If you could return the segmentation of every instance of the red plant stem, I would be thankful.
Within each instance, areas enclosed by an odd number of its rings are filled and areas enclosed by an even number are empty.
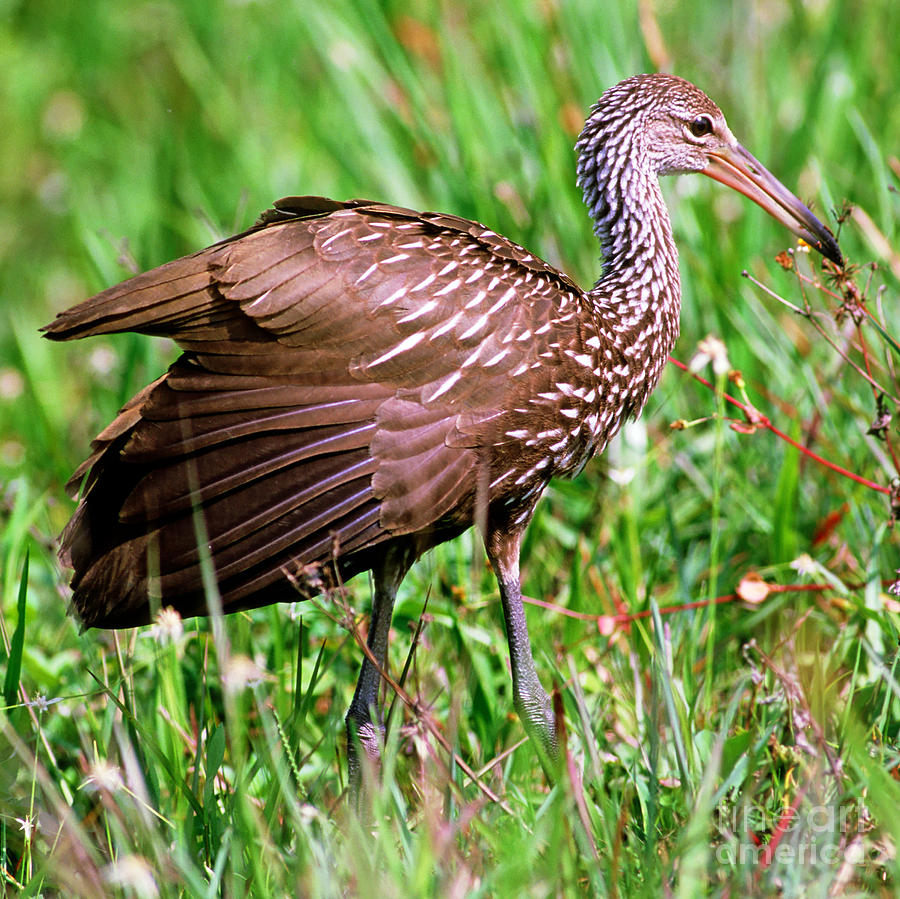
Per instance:
[[[795,592],[824,592],[837,590],[835,585],[827,583],[782,585],[765,582],[767,594],[762,600],[756,601],[745,600],[737,593],[726,594],[710,599],[697,600],[658,608],[660,615],[672,614],[682,611],[741,600],[756,606],[771,594]],[[635,612],[610,615],[599,615],[575,611],[547,601],[527,596],[522,596],[524,602],[579,620],[593,622],[599,627],[603,624],[617,626],[650,617],[652,612],[649,608]],[[861,583],[843,584],[847,590],[861,590],[865,585]],[[895,583],[895,579],[882,579],[882,586],[886,588]]]
[[[699,608],[709,605],[714,605],[726,603],[739,599],[739,595],[735,593],[704,600],[698,600],[685,603],[662,607],[658,610],[660,614],[668,614],[683,610]],[[789,585],[765,584],[769,593],[800,592],[818,592],[835,588],[827,584],[811,584]],[[626,618],[629,620],[650,617],[652,611],[647,609],[624,616],[620,615],[615,616],[616,619]]]
[[[723,398],[729,403],[740,409],[751,423],[767,429],[811,459],[835,472],[851,479],[863,485],[886,495],[890,495],[890,488],[880,485],[836,464],[824,458],[798,442],[776,427],[769,418],[756,409],[750,409],[743,402],[723,392]],[[715,390],[714,386],[707,380],[698,374],[690,371],[687,365],[670,356],[668,361],[689,374],[696,380],[710,389]]]
[[[799,790],[794,800],[789,807],[783,810],[778,822],[775,826],[769,840],[762,849],[757,870],[755,874],[757,880],[770,865],[777,849],[785,833],[789,830],[796,820],[798,808],[807,791],[807,787]]]
[[[598,615],[574,611],[547,601],[523,595],[524,602],[577,619],[599,623],[603,621],[622,624],[649,617],[652,615],[650,608],[630,613],[621,613],[613,615]],[[661,615],[676,613],[681,611],[732,602],[741,598],[736,592],[712,598],[661,607],[658,610]],[[784,585],[765,583],[768,594],[791,592],[822,592],[835,589],[834,585],[824,583],[816,584],[800,584]],[[885,581],[886,585],[893,581]]]

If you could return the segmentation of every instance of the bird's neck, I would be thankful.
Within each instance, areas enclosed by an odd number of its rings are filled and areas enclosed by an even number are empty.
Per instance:
[[[673,240],[670,220],[656,174],[644,171],[619,154],[611,161],[584,153],[579,165],[579,178],[603,253],[603,274],[588,295],[593,307],[601,344],[613,344],[626,358],[635,379],[637,412],[658,382],[664,364],[678,334],[681,293],[677,251]]]

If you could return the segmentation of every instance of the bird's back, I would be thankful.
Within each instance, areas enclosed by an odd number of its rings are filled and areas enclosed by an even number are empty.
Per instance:
[[[416,554],[470,526],[481,506],[495,505],[511,516],[528,517],[549,477],[577,469],[597,443],[585,422],[599,401],[590,384],[597,353],[584,345],[594,332],[584,294],[562,273],[475,222],[359,201],[342,203],[316,198],[283,200],[250,231],[131,279],[62,314],[46,329],[49,338],[62,339],[128,330],[172,337],[185,352],[163,377],[137,395],[103,433],[72,482],[84,482],[81,503],[63,537],[63,557],[74,569],[74,603],[85,625],[129,626],[148,620],[152,604],[174,605],[184,616],[206,612],[202,566],[212,563],[226,611],[312,594],[335,580],[366,569],[387,540],[410,540]]]

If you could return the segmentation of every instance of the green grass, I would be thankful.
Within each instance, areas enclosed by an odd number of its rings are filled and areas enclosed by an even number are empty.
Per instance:
[[[560,693],[574,775],[550,788],[513,712],[497,590],[472,534],[430,553],[405,581],[395,618],[390,668],[399,677],[427,599],[427,615],[403,688],[418,704],[395,709],[372,834],[346,808],[343,721],[360,660],[337,597],[196,623],[171,640],[151,631],[77,633],[53,545],[72,508],[62,485],[114,411],[173,358],[172,346],[128,335],[60,347],[36,335],[54,313],[129,274],[198,248],[246,225],[279,195],[363,196],[478,218],[590,284],[599,273],[598,252],[575,185],[572,145],[585,110],[607,85],[666,60],[720,102],[736,135],[786,183],[825,214],[847,197],[872,219],[845,223],[840,241],[852,263],[879,263],[866,297],[883,328],[832,323],[840,302],[771,262],[790,239],[759,210],[700,178],[667,182],[684,280],[683,331],[674,355],[687,362],[707,333],[721,337],[754,405],[800,445],[884,487],[894,476],[895,421],[883,441],[866,433],[878,410],[873,389],[816,330],[817,323],[860,365],[860,332],[875,381],[898,397],[898,259],[884,256],[876,231],[898,252],[897,162],[900,7],[896,3],[718,4],[688,13],[668,3],[656,9],[663,47],[649,39],[635,4],[332,0],[328,3],[10,2],[0,4],[0,451],[0,680],[0,865],[8,892],[28,895],[255,896],[892,895],[898,891],[900,674],[897,606],[884,587],[899,565],[887,496],[832,472],[763,428],[734,430],[722,416],[742,417],[713,392],[671,366],[641,419],[576,481],[553,485],[528,532],[523,563],[526,593],[557,608],[530,607],[529,618],[541,679]],[[773,587],[763,601],[669,608],[753,590],[753,573]],[[781,297],[822,317],[802,317],[740,275],[745,269]],[[359,578],[342,601],[367,614],[368,583]],[[434,739],[441,731],[478,783]],[[827,583],[832,589],[780,592],[777,587]]]

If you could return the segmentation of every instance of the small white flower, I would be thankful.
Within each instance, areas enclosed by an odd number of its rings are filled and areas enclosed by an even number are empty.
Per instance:
[[[141,856],[135,855],[125,855],[106,867],[103,872],[105,881],[113,885],[131,889],[140,899],[155,899],[159,894],[159,889],[151,868],[149,862]]]
[[[697,350],[690,362],[689,366],[690,372],[697,372],[711,362],[715,376],[724,376],[730,371],[731,367],[725,344],[719,338],[709,334],[698,343]]]
[[[248,687],[256,685],[265,680],[266,675],[262,668],[246,655],[238,654],[231,656],[223,673],[223,683],[226,690],[230,692],[237,692]]]
[[[89,366],[95,374],[102,376],[110,374],[118,365],[118,358],[114,349],[107,345],[101,345],[93,350],[90,355],[88,361]]]
[[[152,635],[162,646],[171,643],[177,643],[184,636],[184,628],[182,619],[179,613],[172,607],[166,607],[159,610],[151,630]]]
[[[29,816],[28,817],[15,819],[23,832],[25,841],[30,841],[36,827],[35,817]]]
[[[609,469],[608,474],[611,481],[619,486],[626,486],[634,479],[636,472],[633,467],[628,467],[624,468],[613,468]]]
[[[819,566],[809,554],[803,553],[790,563],[790,567],[800,575],[809,576],[813,576],[817,574],[819,570]]]
[[[345,71],[352,69],[358,65],[360,57],[359,52],[355,45],[348,40],[342,39],[338,39],[332,43],[328,50],[328,54],[331,62],[340,70]]]
[[[0,369],[0,399],[9,400],[13,400],[17,399],[24,393],[25,383],[23,376],[18,370],[11,368]]]
[[[299,814],[302,820],[306,823],[321,819],[322,815],[318,808],[308,803],[303,803],[299,809]]]
[[[30,701],[29,705],[33,708],[42,713],[47,711],[51,703],[43,693],[42,693]]]
[[[89,790],[96,790],[101,789],[113,793],[122,788],[124,784],[120,768],[104,759],[97,759],[90,767],[88,775],[83,782],[82,787]]]
[[[900,596],[900,569],[896,569],[896,573],[899,577],[891,583],[887,588],[889,593],[895,596]]]

